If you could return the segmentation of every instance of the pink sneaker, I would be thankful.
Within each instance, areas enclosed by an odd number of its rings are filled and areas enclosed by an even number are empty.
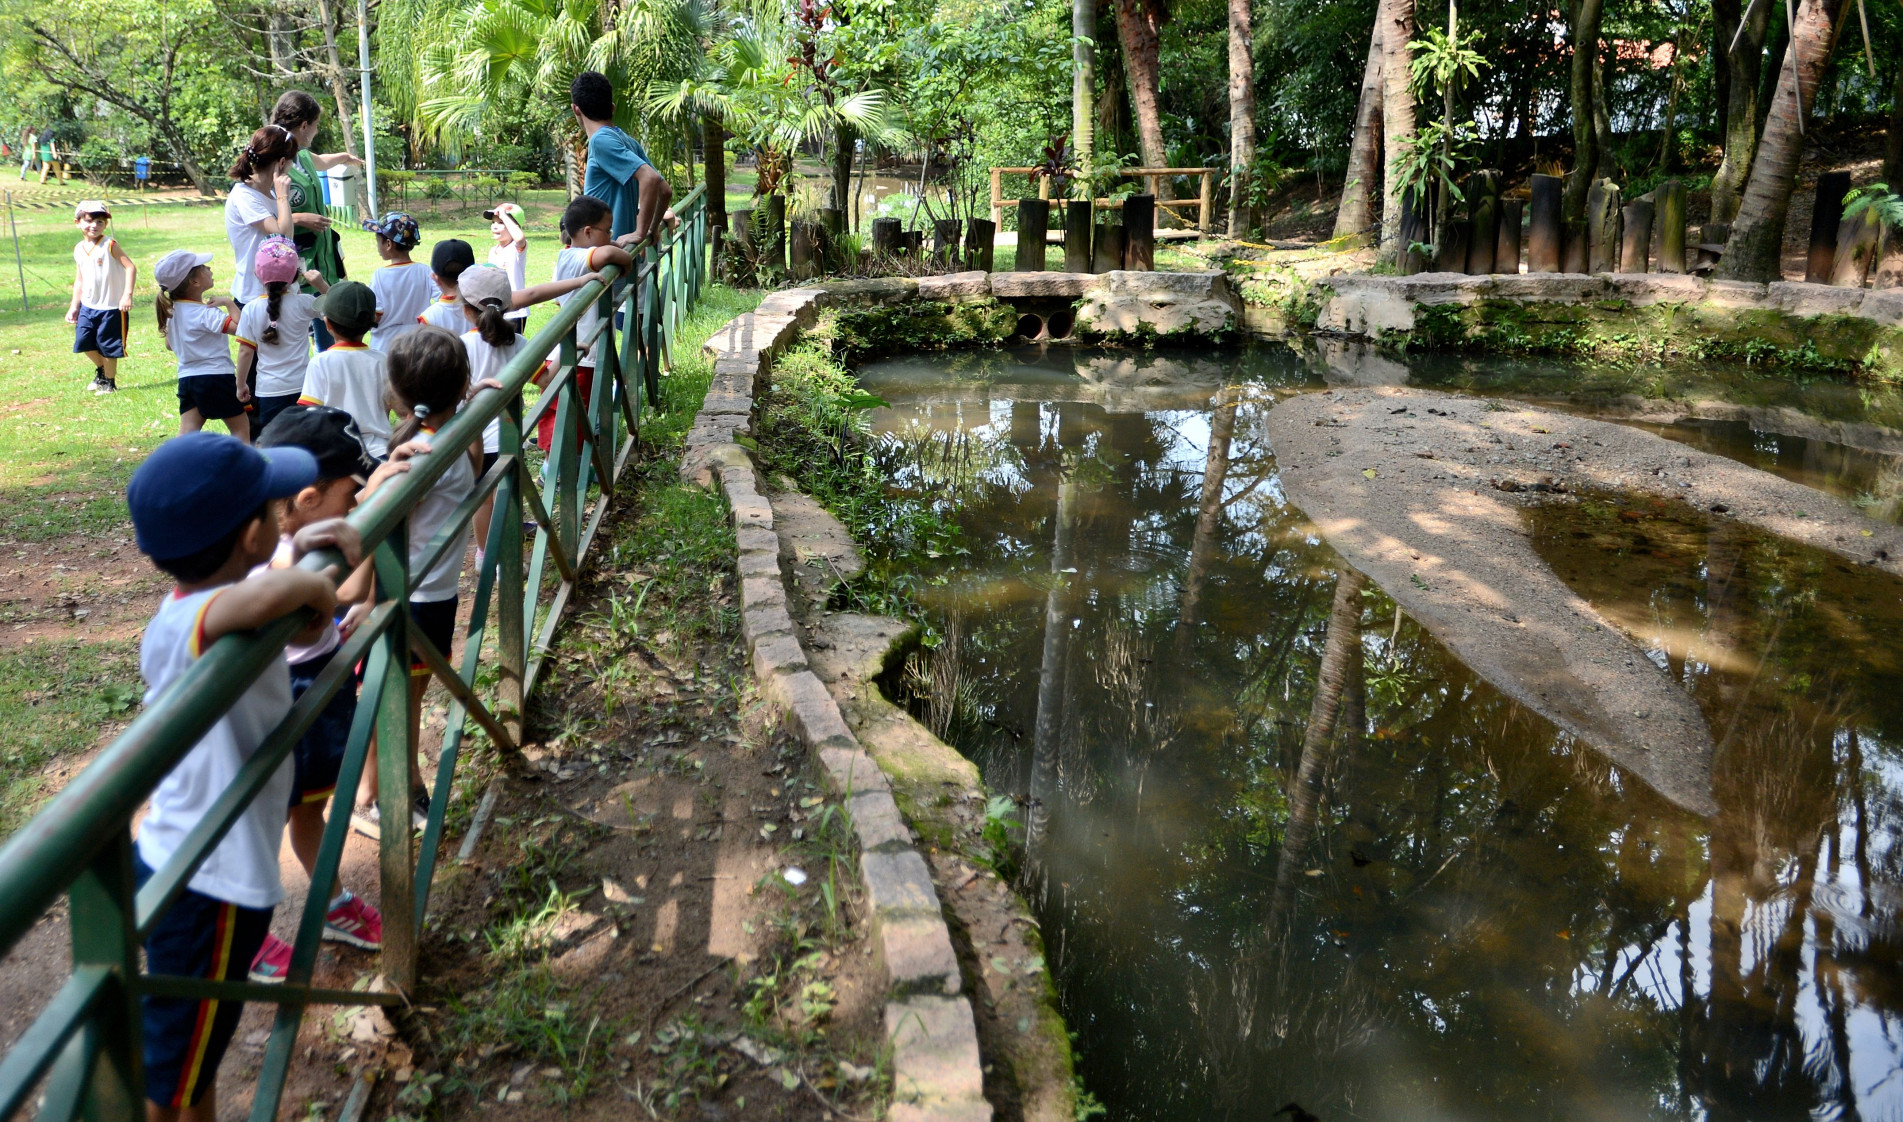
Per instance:
[[[286,979],[291,962],[293,951],[292,946],[267,932],[261,948],[250,966],[248,976],[251,981],[266,984],[282,984]]]
[[[377,909],[361,899],[353,895],[328,913],[322,935],[324,939],[346,943],[359,948],[375,951],[381,947],[381,916]]]

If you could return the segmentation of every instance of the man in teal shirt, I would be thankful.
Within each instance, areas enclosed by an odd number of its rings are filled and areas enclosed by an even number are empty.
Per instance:
[[[584,71],[571,83],[571,107],[589,141],[583,193],[606,202],[612,213],[612,233],[617,244],[643,243],[651,238],[672,197],[672,188],[649,162],[640,143],[613,124],[613,91],[608,79],[598,72]]]

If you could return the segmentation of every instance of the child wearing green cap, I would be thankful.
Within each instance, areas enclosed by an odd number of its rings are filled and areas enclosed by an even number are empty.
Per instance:
[[[364,345],[364,337],[377,322],[377,300],[370,288],[359,282],[344,279],[331,287],[319,302],[318,309],[336,342],[309,362],[298,405],[328,405],[346,411],[355,419],[368,452],[379,460],[386,458],[392,428],[386,398],[383,354]]]

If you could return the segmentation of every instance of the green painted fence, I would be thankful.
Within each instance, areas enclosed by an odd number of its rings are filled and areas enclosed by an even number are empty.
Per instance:
[[[303,1011],[309,1004],[401,1004],[417,982],[419,940],[467,721],[474,720],[504,753],[517,750],[524,706],[636,441],[643,404],[656,405],[668,347],[706,280],[708,228],[703,189],[674,206],[682,225],[638,257],[631,278],[604,269],[608,281],[583,288],[534,339],[543,345],[559,338],[559,362],[526,417],[521,395],[551,347],[534,346],[505,368],[501,391],[481,391],[435,437],[434,450],[351,514],[378,575],[380,605],[258,750],[171,860],[135,892],[131,819],[150,792],[311,618],[302,611],[250,634],[224,637],[0,850],[0,955],[4,955],[63,894],[69,899],[73,973],[0,1063],[0,1120],[15,1116],[45,1081],[38,1119],[137,1120],[144,1112],[138,1001],[142,994],[232,999],[277,1005],[250,1118],[263,1122],[276,1116]],[[377,740],[381,819],[386,823],[409,822],[409,658],[416,651],[452,697],[427,823],[419,839],[403,828],[385,829],[379,845],[384,938],[381,969],[393,990],[373,993],[313,988],[310,981],[326,910],[326,892],[312,889],[302,910],[288,981],[277,986],[146,975],[139,968],[139,943],[360,661],[365,668],[363,688],[312,884],[330,884],[344,849],[349,813],[373,732]],[[424,551],[418,574],[455,543],[490,494],[496,500],[459,668],[409,625],[407,516],[436,480],[497,416],[505,416],[499,458]],[[524,458],[524,437],[552,410],[556,439],[538,472]],[[575,378],[576,358],[604,331],[610,336],[586,401]],[[577,339],[575,323],[592,301],[602,313],[596,333]],[[484,660],[492,663],[495,686],[483,697],[474,686]],[[332,551],[302,561],[311,570],[342,562]]]

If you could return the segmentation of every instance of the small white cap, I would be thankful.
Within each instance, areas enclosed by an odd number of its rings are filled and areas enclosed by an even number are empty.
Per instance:
[[[513,290],[508,274],[502,269],[489,265],[482,265],[465,269],[457,280],[458,291],[464,301],[480,309],[488,302],[506,313],[511,310]]]
[[[75,206],[75,216],[76,220],[92,214],[99,214],[110,218],[110,211],[108,207],[103,201],[95,199],[86,199],[78,202]]]
[[[213,255],[184,250],[175,250],[162,257],[154,267],[153,277],[166,292],[175,289],[185,282],[197,267],[209,264],[213,259]]]

